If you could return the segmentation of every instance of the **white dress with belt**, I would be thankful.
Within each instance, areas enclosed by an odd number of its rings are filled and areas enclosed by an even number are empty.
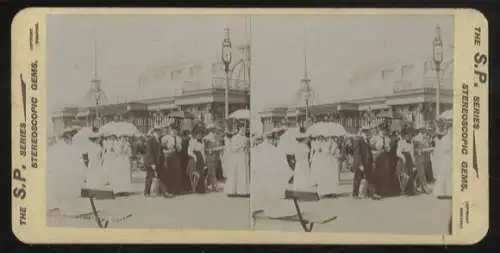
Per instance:
[[[314,182],[309,162],[309,156],[310,150],[308,146],[304,144],[298,144],[294,153],[296,162],[295,165],[293,185],[293,190],[299,192],[316,192],[315,182]]]
[[[317,184],[317,190],[319,195],[321,196],[334,194],[338,194],[339,173],[340,165],[337,156],[337,148],[334,146],[335,144],[329,142],[323,141],[325,142],[318,142],[314,156],[311,165],[311,169],[314,179]]]
[[[227,179],[224,186],[224,192],[229,195],[245,195],[245,196],[250,194],[250,162],[249,157],[250,147],[250,143],[249,139],[245,136],[239,135],[235,135],[232,139],[230,143],[230,158],[229,162],[226,162],[228,167],[227,175]]]

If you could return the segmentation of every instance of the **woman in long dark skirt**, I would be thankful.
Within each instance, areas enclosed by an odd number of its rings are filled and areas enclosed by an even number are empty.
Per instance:
[[[204,142],[202,138],[203,134],[201,128],[195,128],[193,131],[193,135],[189,141],[188,152],[189,159],[188,162],[187,169],[190,180],[192,191],[198,193],[206,193],[206,180],[207,174]]]
[[[398,141],[397,150],[397,159],[401,161],[403,165],[402,170],[398,172],[400,186],[403,194],[412,196],[416,193],[415,184],[415,162],[414,149],[412,141],[412,134],[409,129],[407,129],[402,131],[402,138]]]
[[[375,191],[377,195],[384,197],[389,197],[399,195],[400,191],[399,184],[396,174],[394,163],[394,153],[391,153],[391,139],[388,135],[389,131],[387,123],[383,123],[379,125],[379,134],[378,134],[372,138],[372,143],[374,154],[375,167],[374,174],[374,181]]]
[[[188,170],[187,165],[188,167],[189,157],[188,152],[189,142],[191,139],[191,132],[188,130],[184,130],[182,134],[182,145],[181,143],[182,148],[178,153],[180,161],[181,170],[183,174],[182,179],[183,177],[182,184],[182,188],[184,192],[191,192],[191,186],[189,178]]]
[[[179,152],[182,148],[182,141],[181,137],[177,135],[177,132],[172,123],[168,128],[168,133],[162,137],[161,142],[164,159],[163,166],[164,164],[164,173],[158,175],[162,181],[166,182],[166,188],[169,194],[179,194],[183,192],[183,188],[184,174],[181,167],[181,162],[179,158]]]

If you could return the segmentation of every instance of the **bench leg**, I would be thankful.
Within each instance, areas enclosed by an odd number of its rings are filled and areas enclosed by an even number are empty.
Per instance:
[[[97,224],[99,227],[100,228],[107,228],[109,221],[105,221],[104,225],[103,223],[102,225],[102,221],[97,212],[94,201],[93,197],[89,197],[90,203],[91,203],[92,211],[96,220]]]
[[[298,201],[295,197],[293,200],[295,208],[296,209],[299,220],[305,232],[311,232],[313,228],[314,224],[315,223],[311,222],[305,221],[302,215],[299,204],[298,205]],[[308,225],[309,223],[309,227]]]

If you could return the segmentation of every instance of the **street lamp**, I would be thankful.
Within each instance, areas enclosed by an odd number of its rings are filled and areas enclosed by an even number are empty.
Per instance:
[[[225,37],[222,43],[222,61],[224,64],[224,68],[226,75],[225,96],[225,116],[226,120],[228,119],[229,115],[229,99],[230,77],[230,66],[232,59],[232,47],[230,37],[230,32],[229,28],[225,28]]]
[[[436,120],[439,118],[440,114],[440,66],[443,60],[443,43],[441,37],[441,29],[438,25],[435,30],[436,32],[435,37],[433,41],[433,60],[435,64],[436,68]]]

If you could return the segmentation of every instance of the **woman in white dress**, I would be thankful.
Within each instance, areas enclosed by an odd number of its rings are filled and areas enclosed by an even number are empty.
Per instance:
[[[110,187],[114,189],[115,173],[115,169],[117,165],[117,160],[118,152],[116,143],[117,141],[117,137],[113,135],[105,137],[103,145],[103,173],[105,180],[105,185]]]
[[[441,140],[437,141],[434,152],[434,166],[436,171],[437,176],[433,191],[435,196],[439,198],[450,198],[452,194],[452,136],[451,123],[447,123],[446,127],[447,127],[446,133]]]
[[[253,148],[251,154],[253,158],[251,165],[252,171],[252,205],[253,211],[263,210],[266,216],[271,217],[278,217],[289,216],[295,214],[295,210],[290,201],[285,199],[285,192],[288,186],[288,182],[293,173],[286,163],[286,161],[283,157],[283,152],[274,146],[273,139],[275,134],[269,133],[265,135],[265,141],[258,146]]]
[[[317,184],[317,189],[319,197],[332,197],[339,193],[338,190],[338,178],[339,174],[338,174],[340,166],[338,159],[339,153],[338,155],[339,149],[335,142],[333,142],[325,137],[321,136],[314,141],[313,148],[315,149],[313,157],[311,164],[311,171],[313,175],[314,180]]]
[[[80,150],[71,143],[71,136],[64,134],[63,135],[59,142],[48,150],[48,163],[49,165],[47,178],[48,192],[48,209],[56,208],[60,208],[65,199],[72,199],[80,197],[81,193],[81,189],[85,187],[85,177],[86,169],[83,163]]]
[[[222,153],[221,151],[221,161],[223,178],[227,181],[227,175],[229,174],[230,166],[231,154],[232,152],[230,146],[231,148],[231,140],[234,134],[230,133],[225,133],[224,142],[224,148]]]
[[[131,191],[131,158],[132,152],[130,144],[127,136],[120,136],[120,138],[114,142],[114,149],[116,153],[116,162],[114,167],[112,168],[114,172],[111,180],[111,185],[115,194],[120,195],[128,195]]]
[[[102,147],[99,142],[100,141],[100,137],[97,133],[89,137],[91,144],[89,144],[87,151],[89,161],[88,166],[86,180],[86,188],[94,190],[101,190],[105,188],[105,180],[103,177],[103,151]]]
[[[294,152],[295,162],[295,166],[293,178],[293,190],[296,192],[304,192],[308,193],[313,192],[317,192],[316,189],[314,180],[311,171],[310,163],[311,149],[309,141],[310,141],[309,137],[304,134],[301,134],[296,138],[298,143]]]
[[[250,193],[250,162],[249,160],[250,144],[249,138],[246,135],[246,131],[245,127],[240,127],[237,134],[231,139],[230,146],[230,159],[227,165],[229,170],[228,169],[227,180],[224,186],[224,191],[228,196],[243,197],[249,197]]]

